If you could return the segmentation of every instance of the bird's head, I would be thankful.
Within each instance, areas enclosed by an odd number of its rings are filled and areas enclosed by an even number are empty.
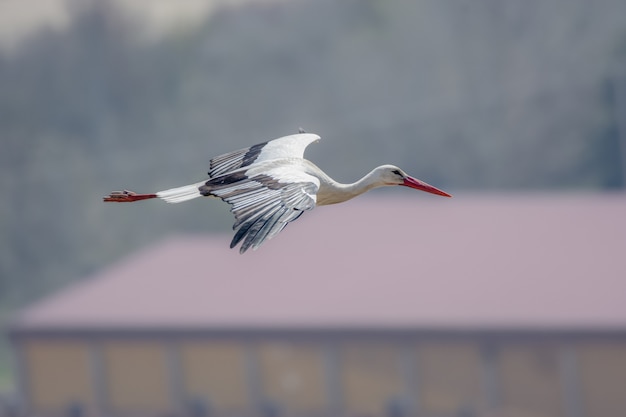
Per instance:
[[[380,180],[382,182],[386,185],[399,185],[404,186],[434,194],[447,197],[451,197],[451,195],[425,182],[410,176],[401,169],[392,165],[384,165],[377,168],[376,170]]]

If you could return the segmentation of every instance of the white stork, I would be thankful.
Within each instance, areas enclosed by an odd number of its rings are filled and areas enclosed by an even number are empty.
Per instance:
[[[230,245],[231,249],[243,240],[239,253],[243,253],[250,248],[256,249],[265,241],[277,235],[288,223],[297,219],[307,210],[311,210],[317,205],[326,205],[344,202],[377,187],[400,185],[446,197],[451,195],[409,175],[396,166],[383,165],[376,168],[355,183],[349,184],[338,183],[311,162],[303,158],[305,149],[309,144],[319,141],[320,135],[301,133],[283,137],[216,157],[211,160],[207,180],[150,194],[139,194],[126,190],[113,192],[104,198],[104,202],[131,202],[148,199],[159,198],[169,203],[177,203],[203,196],[220,198],[230,204],[235,220],[233,227],[235,234]]]

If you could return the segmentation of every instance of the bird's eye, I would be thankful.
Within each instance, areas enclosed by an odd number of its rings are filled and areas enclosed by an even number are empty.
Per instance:
[[[402,176],[402,175],[400,171],[396,169],[397,170],[393,170],[392,173],[398,175],[398,176]]]

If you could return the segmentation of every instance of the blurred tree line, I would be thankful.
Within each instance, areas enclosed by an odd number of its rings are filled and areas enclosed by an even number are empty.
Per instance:
[[[217,11],[200,26],[182,27],[162,38],[147,40],[140,36],[142,21],[124,14],[104,0],[78,9],[68,30],[40,30],[14,51],[0,53],[0,308],[11,309],[101,267],[151,241],[177,231],[227,231],[231,222],[227,205],[198,200],[175,206],[153,203],[120,206],[101,203],[101,197],[115,188],[151,192],[203,179],[211,156],[298,131],[299,126],[323,136],[323,143],[306,153],[338,181],[352,181],[380,163],[393,163],[441,188],[455,190],[613,189],[624,187],[624,121],[619,109],[626,72],[626,2],[606,0],[471,0],[457,1],[295,0],[273,4],[254,4]]]

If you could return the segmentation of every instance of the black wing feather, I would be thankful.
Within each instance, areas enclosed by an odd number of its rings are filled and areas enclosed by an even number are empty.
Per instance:
[[[250,147],[238,150],[215,157],[210,162],[210,168],[208,174],[210,178],[215,178],[227,173],[253,164],[260,154],[263,148],[268,142],[264,142]]]
[[[227,179],[228,174],[223,177],[213,178],[200,188],[203,195],[215,195],[231,205],[231,211],[235,217],[235,222],[233,226],[235,233],[230,245],[231,249],[241,242],[240,253],[244,253],[250,248],[256,249],[265,241],[270,239],[284,229],[288,223],[293,221],[300,217],[305,210],[312,210],[315,206],[315,196],[319,187],[315,182],[282,183],[268,175],[259,175],[249,178],[242,175]]]

